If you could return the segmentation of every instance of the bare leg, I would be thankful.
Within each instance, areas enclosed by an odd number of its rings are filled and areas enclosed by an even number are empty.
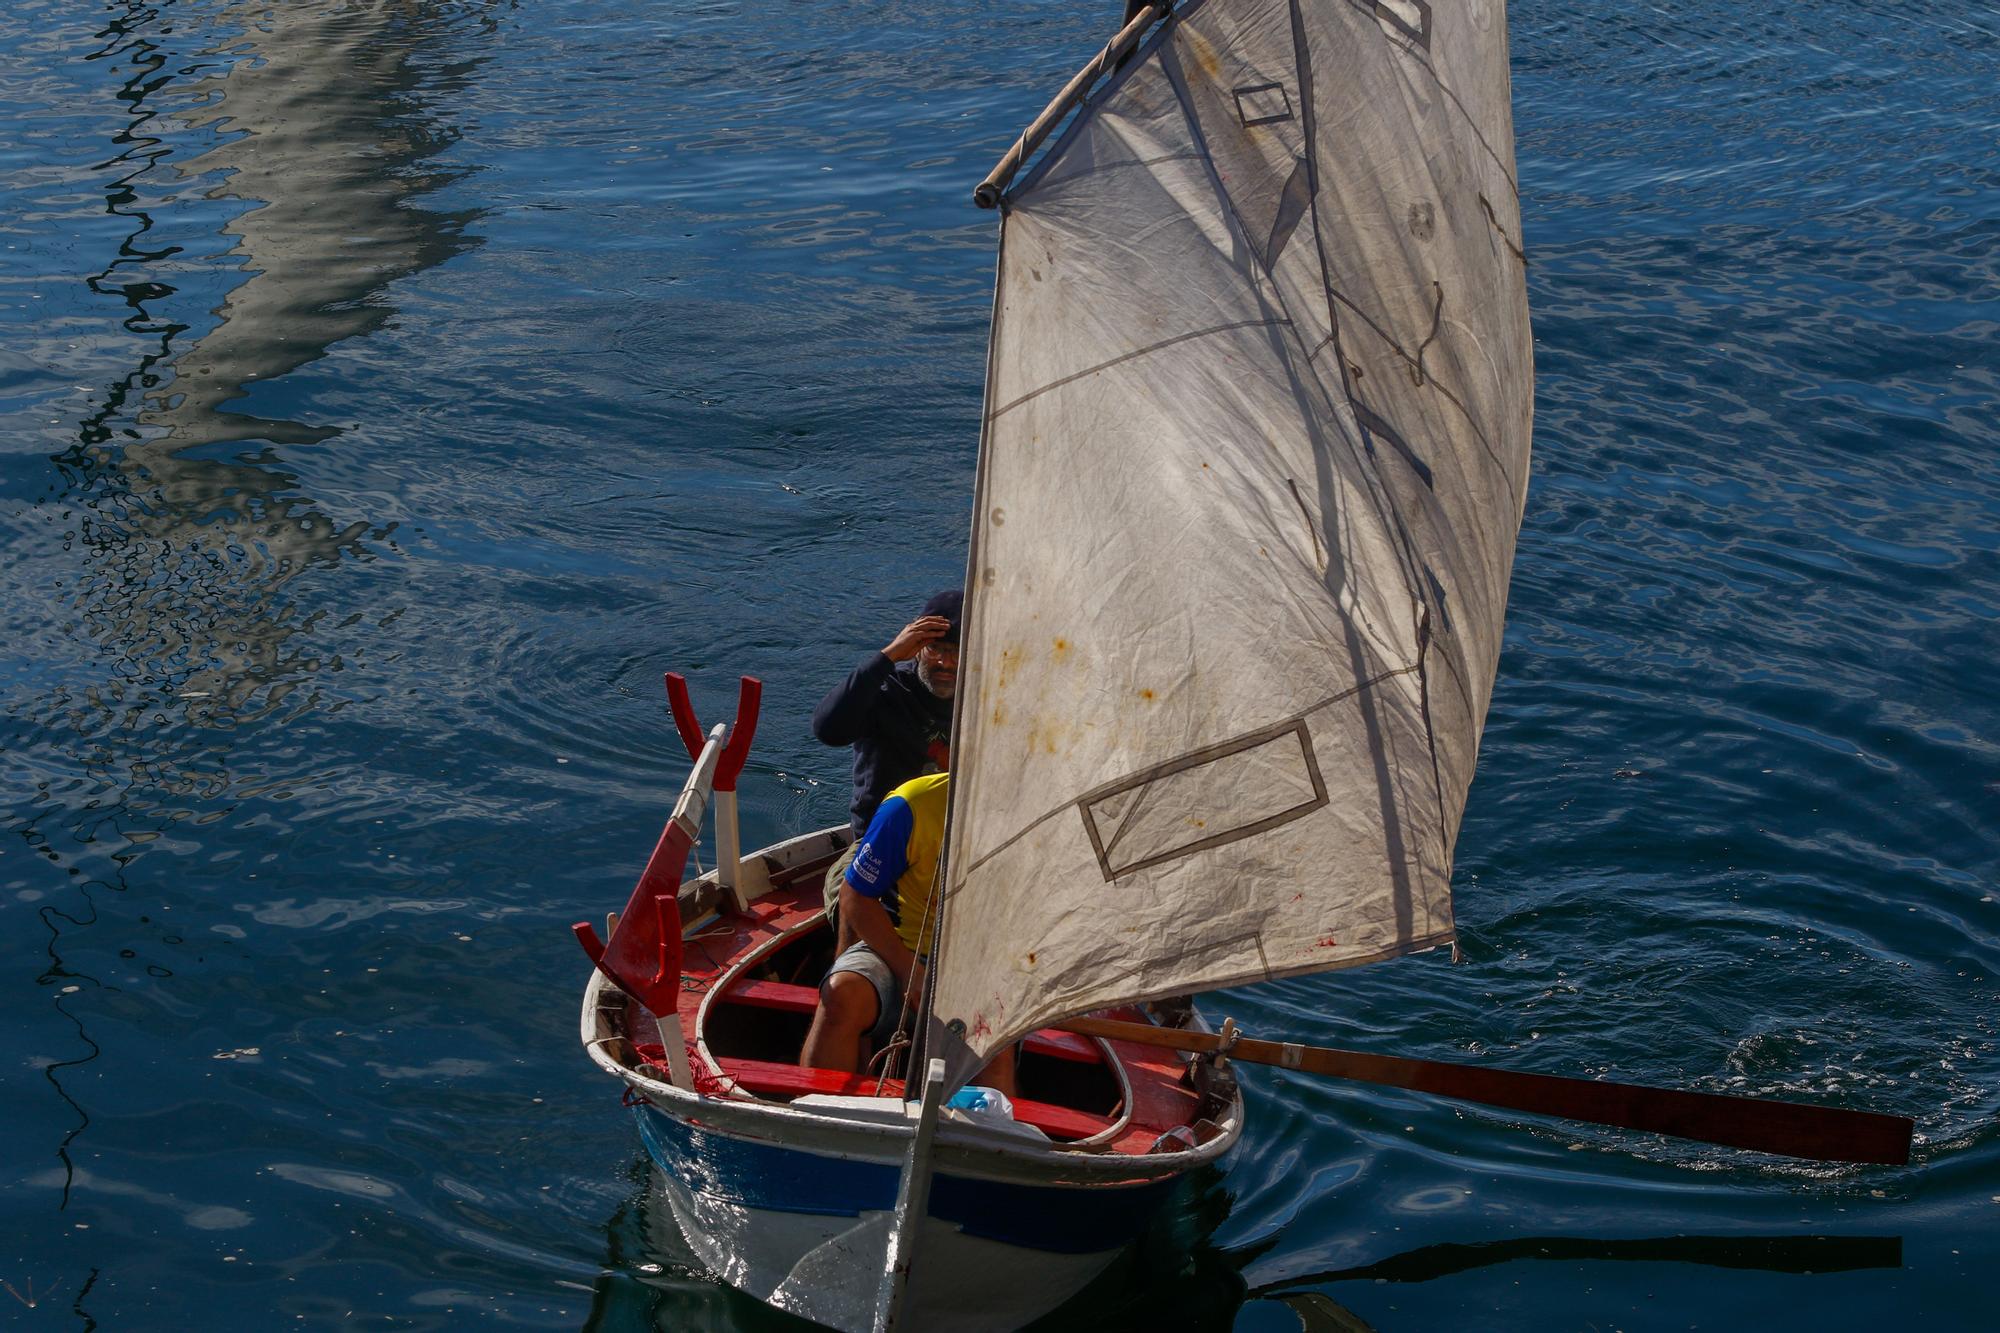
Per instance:
[[[821,988],[821,998],[799,1060],[802,1067],[831,1069],[852,1073],[861,1072],[867,1036],[879,1017],[879,1003],[872,983],[857,973],[843,972],[832,975]]]

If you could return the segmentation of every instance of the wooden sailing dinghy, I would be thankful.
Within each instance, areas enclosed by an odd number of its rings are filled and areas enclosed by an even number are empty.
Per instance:
[[[594,1061],[626,1084],[645,1143],[695,1252],[726,1281],[834,1327],[1016,1327],[1060,1302],[1115,1256],[1187,1172],[1224,1154],[1242,1133],[1243,1106],[1198,1019],[1172,996],[1385,960],[1453,941],[1450,870],[1501,643],[1508,579],[1527,483],[1533,380],[1501,0],[1165,0],[1139,9],[1018,142],[974,196],[1000,213],[1001,237],[954,731],[954,777],[924,1010],[914,1026],[929,1059],[917,1109],[896,1080],[794,1067],[830,943],[819,911],[820,877],[848,835],[831,829],[738,858],[733,797],[756,713],[749,681],[734,730],[702,738],[681,690],[674,713],[696,766],[662,843],[607,944],[578,927],[598,968],[584,999],[582,1036]],[[1013,1042],[1024,1043],[1014,1118],[939,1109],[940,1097]],[[1273,1046],[1275,1062],[1450,1091],[1424,1063]],[[1570,1082],[1487,1071],[1479,1100],[1563,1113]],[[718,810],[718,872],[679,884],[712,787]],[[1599,1113],[1610,1122],[1680,1131],[1637,1104]],[[1099,1037],[1059,1030],[1086,1014]]]
[[[723,1278],[773,1304],[838,1328],[872,1327],[892,1211],[914,1129],[899,1077],[798,1068],[796,1061],[834,945],[822,908],[822,876],[852,836],[846,827],[805,835],[738,859],[731,855],[733,789],[754,730],[759,688],[747,679],[728,748],[721,727],[703,741],[679,677],[668,688],[696,763],[658,850],[605,946],[586,925],[577,928],[598,967],[585,994],[582,1037],[593,1061],[623,1081],[661,1189],[696,1255]],[[1213,1063],[1149,1045],[1048,1031],[1030,1034],[1022,1044],[1011,1116],[947,1110],[936,1133],[923,1269],[910,1294],[906,1326],[1003,1329],[1022,1326],[1076,1292],[1142,1233],[1189,1170],[1222,1157],[1240,1136],[1243,1106],[1233,1077]],[[713,790],[723,854],[717,870],[683,884],[680,874]],[[1192,1036],[1208,1031],[1188,1006],[1125,1006],[1105,1011],[1118,1018]]]

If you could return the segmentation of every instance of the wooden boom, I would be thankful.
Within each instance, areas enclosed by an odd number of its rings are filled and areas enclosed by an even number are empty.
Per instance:
[[[1075,1033],[1200,1053],[1226,1054],[1229,1058],[1350,1080],[1406,1089],[1497,1107],[1807,1159],[1876,1164],[1907,1165],[1914,1123],[1906,1117],[1787,1102],[1513,1071],[1238,1037],[1232,1041],[1222,1036],[1098,1018],[1076,1018],[1052,1026]]]

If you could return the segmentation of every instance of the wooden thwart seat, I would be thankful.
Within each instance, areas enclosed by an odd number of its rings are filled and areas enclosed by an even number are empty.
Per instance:
[[[904,1084],[900,1079],[880,1080],[874,1075],[795,1066],[766,1061],[724,1058],[717,1061],[723,1073],[745,1091],[767,1096],[797,1097],[813,1094],[825,1095],[902,1097]],[[1071,1141],[1090,1137],[1112,1127],[1113,1120],[1047,1103],[1012,1098],[1015,1120],[1041,1130],[1053,1139]]]
[[[735,982],[719,997],[722,1001],[810,1016],[816,1009],[820,992],[814,987],[759,980],[744,979]],[[1030,1053],[1086,1064],[1102,1063],[1103,1055],[1099,1045],[1088,1038],[1051,1029],[1046,1029],[1028,1036],[1024,1048]]]

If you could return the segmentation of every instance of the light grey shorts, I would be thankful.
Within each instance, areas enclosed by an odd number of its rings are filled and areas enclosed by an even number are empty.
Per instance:
[[[873,985],[878,1002],[878,1017],[868,1035],[873,1048],[879,1051],[894,1034],[899,1022],[902,1003],[903,987],[885,960],[864,942],[857,941],[838,956],[827,972],[827,981],[840,972],[850,972],[862,976]],[[824,992],[826,979],[820,985]]]

